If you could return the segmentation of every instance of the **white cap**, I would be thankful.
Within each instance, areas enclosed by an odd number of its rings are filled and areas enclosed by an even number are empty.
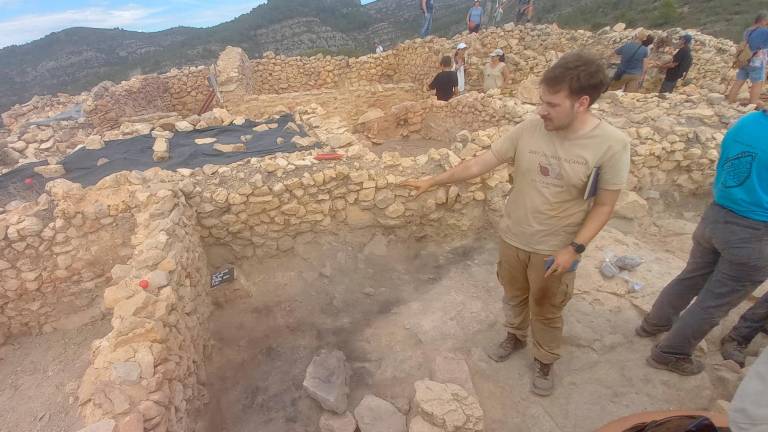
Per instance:
[[[465,49],[467,48],[467,44],[463,42],[462,42],[457,45],[457,49]]]
[[[504,51],[498,48],[497,47],[490,55],[491,57],[495,57],[504,55]]]

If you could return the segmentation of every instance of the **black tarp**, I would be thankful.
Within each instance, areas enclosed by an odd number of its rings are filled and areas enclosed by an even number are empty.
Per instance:
[[[176,132],[170,141],[170,159],[162,162],[154,162],[152,149],[155,139],[150,134],[106,142],[104,149],[92,150],[82,148],[65,157],[60,163],[64,166],[66,173],[62,178],[87,186],[94,185],[104,178],[117,172],[137,170],[143,171],[153,167],[159,167],[166,170],[175,170],[179,168],[195,169],[207,164],[226,165],[248,158],[265,156],[270,154],[295,152],[299,149],[290,141],[296,136],[307,136],[302,129],[299,134],[284,128],[294,120],[292,115],[287,114],[274,121],[259,123],[248,120],[241,126],[234,125],[196,130],[189,132]],[[35,167],[48,164],[44,161],[21,165],[13,170],[0,176],[0,203],[4,205],[14,199],[28,200],[37,196],[44,187],[47,180],[33,171]],[[240,152],[222,152],[213,148],[215,144],[239,144],[242,136],[252,135],[245,143],[246,151]],[[278,127],[262,132],[257,132],[252,129],[261,124],[277,123]],[[201,138],[216,138],[216,143],[210,144],[196,144],[195,140]],[[109,160],[98,167],[97,162],[103,158]],[[284,143],[280,145],[276,144],[279,137],[284,139]]]

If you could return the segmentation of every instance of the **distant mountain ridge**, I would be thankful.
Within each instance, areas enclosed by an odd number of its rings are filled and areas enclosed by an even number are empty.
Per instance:
[[[33,96],[60,92],[78,94],[106,80],[118,82],[139,74],[163,72],[175,67],[210,64],[227,45],[242,47],[252,58],[268,51],[289,55],[307,55],[319,52],[358,55],[372,52],[374,40],[389,46],[416,36],[421,23],[418,0],[378,0],[363,6],[356,0],[269,0],[248,13],[222,24],[205,29],[181,27],[150,33],[114,29],[70,28],[23,45],[0,48],[0,113],[18,103],[24,103]],[[571,27],[597,28],[623,20],[631,26],[692,26],[701,21],[704,32],[735,37],[750,22],[751,16],[765,0],[627,0],[537,0],[538,21],[546,22],[554,20]],[[447,36],[465,30],[464,20],[471,0],[435,0],[436,10],[433,34]],[[678,12],[669,22],[658,23],[658,10],[671,1]],[[483,0],[487,12],[496,0]],[[507,12],[504,19],[509,20],[514,14]]]

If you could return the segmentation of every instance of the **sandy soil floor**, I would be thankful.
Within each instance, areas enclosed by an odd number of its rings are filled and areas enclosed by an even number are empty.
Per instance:
[[[336,238],[307,236],[297,243],[296,254],[277,260],[254,260],[238,263],[239,280],[224,289],[230,300],[222,302],[211,320],[215,343],[209,373],[210,406],[203,430],[210,431],[314,431],[322,408],[301,389],[305,370],[314,355],[322,348],[337,348],[344,352],[353,369],[350,412],[368,392],[387,399],[406,412],[413,390],[413,382],[429,376],[434,357],[445,352],[458,354],[467,361],[485,416],[487,432],[591,430],[615,418],[639,411],[677,408],[706,409],[717,397],[709,372],[689,379],[648,368],[644,360],[654,341],[635,338],[633,330],[662,287],[683,267],[684,261],[670,252],[655,252],[645,244],[609,228],[594,243],[580,270],[575,297],[567,307],[563,359],[556,365],[557,392],[546,400],[529,393],[532,365],[531,352],[520,353],[501,365],[488,359],[481,348],[496,341],[504,334],[501,326],[500,289],[495,277],[497,242],[490,229],[484,234],[458,241],[421,241],[391,232],[356,231]],[[640,293],[629,294],[624,280],[603,280],[596,270],[606,251],[639,254],[648,261],[632,275],[646,285]],[[737,316],[736,312],[707,339],[712,347]],[[213,268],[232,260],[218,251],[210,251]],[[720,361],[717,351],[703,347],[711,365]]]
[[[84,426],[77,412],[77,391],[80,381],[88,366],[91,342],[106,335],[111,330],[110,319],[104,319],[74,330],[56,331],[42,336],[18,338],[10,344],[0,348],[0,432],[65,432],[76,431]]]

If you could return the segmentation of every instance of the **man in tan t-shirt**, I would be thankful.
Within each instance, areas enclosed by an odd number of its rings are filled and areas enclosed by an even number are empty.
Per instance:
[[[563,327],[562,310],[572,296],[575,276],[575,267],[586,247],[608,222],[628,175],[630,162],[629,137],[591,113],[590,107],[600,96],[608,81],[605,69],[597,58],[582,52],[575,52],[566,55],[545,72],[541,80],[541,102],[537,117],[524,121],[491,146],[490,150],[439,175],[418,180],[408,180],[403,184],[417,189],[417,196],[435,186],[465,181],[485,174],[505,163],[514,165],[514,185],[507,201],[499,229],[502,240],[497,275],[504,288],[505,327],[508,333],[502,342],[488,350],[488,356],[497,361],[504,361],[514,352],[525,347],[529,325],[532,331],[535,367],[531,390],[545,397],[553,392],[552,364],[559,358]]]

